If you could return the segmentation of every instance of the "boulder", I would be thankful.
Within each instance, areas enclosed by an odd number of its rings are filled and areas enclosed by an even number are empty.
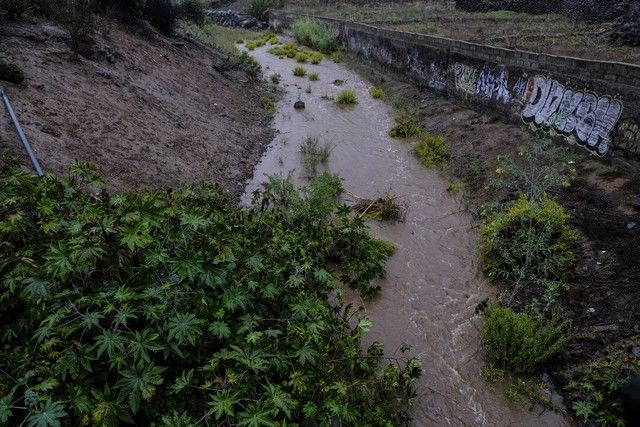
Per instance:
[[[304,102],[302,101],[296,101],[294,104],[294,108],[297,110],[302,110],[306,108],[306,106]]]
[[[12,61],[6,58],[0,57],[0,80],[6,81],[12,83],[19,84],[23,82],[25,78],[24,74],[20,68]]]

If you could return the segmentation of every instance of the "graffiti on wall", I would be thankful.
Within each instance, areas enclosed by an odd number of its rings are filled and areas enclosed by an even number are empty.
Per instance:
[[[489,99],[494,99],[505,104],[509,102],[511,98],[508,86],[508,72],[504,70],[497,72],[486,67],[478,76],[476,84],[476,94],[482,94]]]
[[[467,97],[482,98],[504,105],[508,110],[519,112],[523,120],[533,126],[564,137],[601,156],[611,151],[618,151],[634,158],[640,158],[639,121],[620,122],[623,106],[620,100],[607,95],[600,95],[586,91],[576,90],[554,80],[540,75],[529,75],[524,72],[511,72],[503,66],[490,66],[478,67],[462,63],[449,64],[439,60],[429,61],[418,51],[412,51],[396,56],[397,52],[384,46],[377,50],[372,48],[372,44],[362,43],[355,37],[349,40],[349,45],[367,59],[375,57],[378,61],[408,72],[426,83],[432,89],[440,92],[450,90]]]
[[[528,101],[522,112],[522,117],[527,123],[532,123],[537,127],[547,128],[567,137],[574,137],[577,143],[600,155],[604,155],[609,151],[610,143],[610,136],[620,118],[623,103],[608,96],[599,97],[595,94],[587,92],[571,90],[558,82],[541,76],[535,76],[531,92],[527,94]]]
[[[620,121],[612,136],[612,150],[627,158],[640,161],[640,120],[629,118]]]

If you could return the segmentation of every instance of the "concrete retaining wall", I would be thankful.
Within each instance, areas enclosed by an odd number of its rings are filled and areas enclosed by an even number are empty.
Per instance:
[[[313,17],[333,27],[349,52],[363,59],[408,76],[432,89],[481,109],[491,108],[515,120],[522,120],[534,127],[544,129],[554,135],[559,135],[599,156],[614,155],[640,160],[640,66],[622,63],[595,61],[506,49],[432,36],[383,29],[363,24],[321,17]],[[269,17],[273,28],[286,29],[302,15],[274,10]]]

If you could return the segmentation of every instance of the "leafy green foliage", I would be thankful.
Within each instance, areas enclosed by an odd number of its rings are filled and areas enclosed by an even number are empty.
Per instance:
[[[299,192],[288,179],[272,178],[270,191],[257,195],[255,207],[240,209],[229,204],[217,189],[202,185],[169,192],[143,191],[113,195],[84,191],[100,185],[99,176],[88,166],[75,164],[66,182],[50,176],[39,179],[6,160],[0,164],[0,314],[0,423],[17,426],[24,419],[31,426],[86,425],[116,426],[122,424],[188,426],[201,419],[209,424],[256,425],[314,424],[399,425],[409,423],[406,410],[413,397],[412,384],[421,371],[413,360],[404,367],[384,365],[379,343],[362,355],[362,338],[370,325],[356,313],[342,302],[343,284],[355,288],[367,298],[378,292],[370,280],[383,274],[389,246],[370,237],[364,223],[336,200],[341,188],[339,177],[324,175]]]
[[[420,136],[423,132],[421,127],[414,118],[403,116],[396,118],[396,125],[389,130],[389,136],[393,138],[410,138]]]
[[[297,77],[304,77],[306,74],[306,70],[301,66],[295,66],[293,70],[293,75]]]
[[[623,426],[622,411],[622,389],[632,374],[640,372],[640,357],[635,355],[629,350],[618,350],[610,353],[605,357],[595,361],[584,367],[565,388],[573,402],[571,406],[576,416],[586,423],[595,421],[598,425]],[[637,345],[640,341],[637,336],[633,341],[633,345]]]
[[[273,115],[277,111],[277,107],[276,104],[272,98],[268,96],[262,96],[261,99],[261,105],[269,114]]]
[[[549,321],[537,312],[530,312],[516,313],[511,308],[495,305],[486,310],[482,334],[487,355],[493,364],[501,368],[509,370],[515,373],[533,373],[537,368],[560,350],[567,340],[565,333],[568,326],[567,322],[561,321],[555,314]]]
[[[354,90],[346,89],[341,91],[340,91],[336,97],[336,103],[340,105],[356,105],[358,102],[357,94]]]
[[[319,74],[316,72],[311,72],[308,77],[310,81],[318,81],[319,79]]]
[[[569,217],[560,204],[545,196],[539,201],[532,201],[523,195],[507,209],[491,214],[483,226],[481,233],[483,245],[482,254],[485,270],[489,277],[500,280],[513,281],[515,284],[510,296],[510,302],[524,288],[530,286],[541,287],[549,299],[566,282],[576,258],[573,249],[578,238],[578,233],[568,225]]]
[[[268,12],[275,7],[275,0],[250,0],[245,9],[246,14],[255,18],[264,22],[267,18]]]
[[[339,46],[339,42],[333,30],[327,26],[311,18],[304,18],[294,21],[292,28],[292,32],[298,43],[306,45],[327,54],[336,50]]]
[[[562,187],[569,187],[575,176],[576,170],[571,165],[576,158],[570,154],[565,147],[559,145],[547,138],[541,137],[536,140],[521,147],[518,152],[518,158],[514,159],[509,156],[499,156],[496,172],[500,178],[494,184],[499,188],[524,192],[530,199],[538,200],[544,196],[548,191]]]
[[[439,166],[449,158],[449,153],[447,145],[445,144],[444,137],[430,134],[424,132],[421,136],[419,141],[414,148],[414,153],[418,159],[424,166],[429,167]]]
[[[383,88],[377,87],[374,86],[369,89],[369,92],[373,99],[383,99],[385,96],[385,92]]]
[[[180,0],[177,4],[177,8],[179,17],[199,24],[203,23],[204,19],[205,19],[204,8],[202,0]]]

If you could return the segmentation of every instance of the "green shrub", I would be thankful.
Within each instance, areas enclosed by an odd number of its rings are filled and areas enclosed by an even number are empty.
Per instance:
[[[299,192],[288,179],[271,178],[269,191],[259,196],[255,207],[242,209],[227,201],[219,190],[202,184],[168,192],[147,190],[113,195],[82,191],[86,187],[99,188],[101,177],[85,165],[73,165],[67,183],[49,175],[39,179],[14,163],[0,162],[0,274],[0,363],[0,424],[7,425],[55,426],[60,425],[191,425],[207,417],[209,424],[250,425],[290,425],[294,424],[407,425],[407,408],[413,395],[412,384],[421,371],[414,359],[401,368],[395,363],[385,366],[382,347],[378,342],[362,353],[363,337],[372,324],[342,303],[343,282],[369,297],[377,291],[370,281],[384,272],[384,264],[391,252],[388,244],[372,238],[362,222],[340,204],[341,179],[325,174]]]
[[[320,64],[323,58],[323,57],[322,53],[318,52],[313,52],[309,55],[311,63],[315,65]]]
[[[555,314],[550,320],[545,319],[540,313],[515,313],[511,308],[495,305],[486,310],[482,332],[485,349],[490,360],[494,365],[512,372],[522,374],[526,373],[530,374],[535,372],[538,367],[558,352],[567,341],[565,334],[569,323],[561,321]]]
[[[299,77],[303,77],[306,75],[306,71],[303,67],[299,66],[295,66],[293,70],[293,75]]]
[[[354,105],[358,103],[357,95],[355,91],[348,89],[340,91],[336,97],[336,103],[340,105]]]
[[[268,96],[262,96],[261,99],[261,104],[264,109],[270,114],[274,114],[276,112],[277,108],[275,102]]]
[[[342,50],[337,50],[330,54],[330,56],[331,60],[335,63],[339,63],[343,62],[346,55],[344,51]]]
[[[306,53],[302,52],[297,52],[295,56],[295,58],[296,62],[301,63],[306,63],[308,60],[309,59]]]
[[[424,166],[429,167],[439,166],[441,164],[449,158],[449,153],[447,145],[445,144],[444,137],[425,133],[427,134],[422,134],[418,143],[414,148],[414,153],[418,159]]]
[[[405,117],[397,117],[396,120],[396,125],[389,130],[389,136],[393,138],[408,138],[420,136],[422,133],[422,129],[420,125],[413,118]]]
[[[383,89],[378,87],[371,87],[369,91],[370,95],[375,99],[381,99],[385,97],[385,93]]]
[[[308,78],[309,78],[310,81],[318,81],[319,79],[319,74],[317,72],[313,72],[311,73],[310,73]]]
[[[245,43],[245,47],[250,51],[252,51],[256,49],[257,45],[255,41],[248,41]]]
[[[311,18],[303,18],[295,21],[292,27],[292,31],[296,40],[300,43],[311,47],[324,53],[331,53],[339,47],[339,42],[333,30],[327,26]]]
[[[612,426],[624,425],[622,417],[622,389],[632,375],[640,372],[640,358],[629,350],[619,350],[610,352],[604,357],[585,366],[577,373],[565,388],[573,402],[572,408],[576,416],[582,420],[586,425],[591,425],[590,421],[596,423],[593,425]],[[639,337],[634,337],[628,349],[632,349],[640,345]]]
[[[180,0],[177,5],[177,9],[179,17],[199,24],[203,22],[205,18],[204,7],[201,0]]]
[[[492,214],[485,223],[481,232],[483,245],[482,256],[486,273],[493,279],[512,281],[516,283],[514,293],[519,291],[524,285],[541,285],[545,288],[554,288],[556,284],[567,279],[576,258],[572,250],[578,238],[577,232],[568,226],[569,216],[559,204],[546,196],[539,201],[532,201],[523,195],[507,210]]]
[[[266,21],[268,16],[268,12],[275,7],[275,0],[250,0],[246,8],[245,9],[245,13],[257,19],[262,21]]]

